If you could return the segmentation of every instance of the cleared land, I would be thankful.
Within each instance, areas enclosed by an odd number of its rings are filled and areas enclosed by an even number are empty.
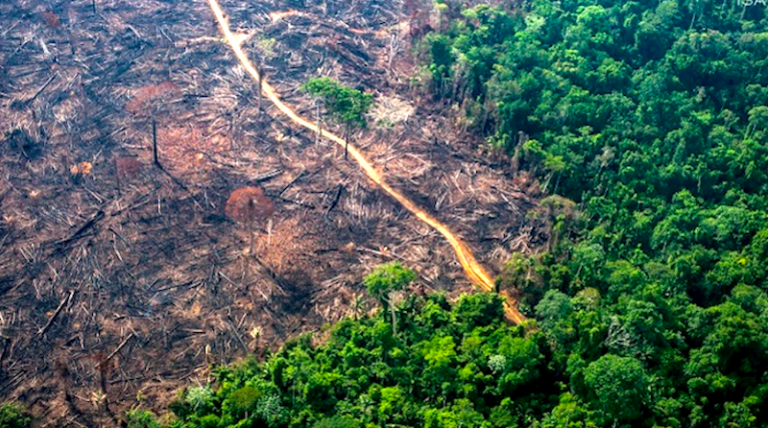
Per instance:
[[[208,376],[209,364],[226,362],[279,345],[285,339],[358,311],[370,310],[358,281],[372,266],[396,258],[420,273],[419,290],[467,291],[471,287],[446,240],[390,199],[352,162],[343,161],[343,149],[293,125],[266,101],[259,101],[258,90],[221,38],[208,5],[200,2],[98,2],[95,14],[89,2],[59,2],[51,8],[28,0],[0,4],[0,129],[3,133],[0,192],[0,399],[23,399],[43,418],[42,427],[92,424],[133,403],[139,390],[148,402],[162,404],[180,385]],[[301,116],[314,117],[317,107],[297,89],[311,76],[328,75],[375,94],[383,104],[414,108],[407,120],[388,127],[373,126],[353,140],[394,187],[466,240],[482,264],[497,272],[510,254],[543,242],[542,229],[524,219],[533,202],[505,176],[503,161],[493,165],[442,108],[420,99],[408,84],[413,73],[407,12],[389,2],[327,2],[325,9],[278,3],[225,2],[225,7],[250,57],[261,59],[264,74]],[[270,228],[257,232],[256,253],[250,255],[248,231],[224,217],[224,204],[232,190],[245,185],[260,185],[277,206]],[[159,168],[153,165],[152,120],[156,122]]]

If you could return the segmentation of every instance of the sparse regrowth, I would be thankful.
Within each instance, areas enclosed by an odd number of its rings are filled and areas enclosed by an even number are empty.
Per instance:
[[[413,105],[399,98],[388,96],[382,96],[377,99],[367,116],[377,125],[384,128],[389,127],[407,122],[415,113],[415,109]]]

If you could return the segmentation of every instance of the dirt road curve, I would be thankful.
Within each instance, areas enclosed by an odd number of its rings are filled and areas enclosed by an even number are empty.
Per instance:
[[[275,90],[265,79],[260,79],[257,71],[241,47],[240,41],[231,30],[223,11],[217,0],[207,0],[218,22],[227,42],[249,75],[257,81],[261,81],[262,89],[264,93],[276,107],[295,123],[315,133],[320,132],[322,136],[342,146],[347,146],[349,152],[371,180],[380,186],[383,190],[424,223],[435,229],[447,239],[470,280],[485,291],[493,291],[495,288],[493,279],[476,259],[466,243],[456,236],[444,225],[436,219],[425,212],[412,201],[386,183],[381,175],[354,145],[349,144],[343,139],[327,131],[319,130],[316,125],[299,116],[289,107],[282,102]],[[521,323],[525,318],[516,308],[513,300],[505,293],[505,313],[508,319],[517,324]]]

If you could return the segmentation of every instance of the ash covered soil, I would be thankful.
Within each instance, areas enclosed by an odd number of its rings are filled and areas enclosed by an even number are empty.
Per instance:
[[[145,407],[160,408],[184,385],[210,380],[210,367],[279,347],[284,340],[349,315],[375,309],[359,281],[375,265],[395,259],[416,270],[421,278],[408,292],[445,291],[452,295],[472,290],[447,242],[376,188],[340,148],[290,124],[260,93],[223,41],[206,1],[97,1],[95,12],[90,1],[12,1],[0,4],[0,401],[19,400],[29,405],[38,426],[110,426],[140,397]],[[289,2],[222,2],[232,26],[242,35],[244,46],[286,102],[307,119],[317,117],[317,105],[298,89],[308,78],[326,75],[375,95],[384,127],[371,118],[369,127],[351,137],[390,182],[466,240],[482,264],[496,274],[514,251],[530,251],[545,240],[545,228],[526,218],[537,196],[525,180],[512,180],[508,160],[482,152],[482,143],[462,130],[451,109],[423,97],[411,82],[417,73],[411,39],[413,17],[400,2],[327,1],[323,7]],[[260,186],[277,208],[270,221],[258,225],[252,254],[248,229],[226,218],[223,208],[231,192],[243,186]],[[160,168],[153,163],[153,121],[155,125]],[[342,134],[329,120],[323,125]]]

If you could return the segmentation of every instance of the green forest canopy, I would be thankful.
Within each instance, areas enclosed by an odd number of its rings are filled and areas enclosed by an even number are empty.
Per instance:
[[[612,314],[610,308],[583,292],[573,298],[553,290],[535,307],[543,328],[538,329],[532,324],[511,327],[504,319],[500,297],[490,294],[467,295],[452,305],[441,295],[408,298],[397,308],[399,334],[395,337],[386,312],[358,321],[348,319],[334,326],[322,345],[314,346],[309,336],[298,338],[262,363],[252,361],[218,369],[215,389],[208,385],[187,388],[170,407],[174,414],[170,428],[235,427],[380,428],[389,427],[466,428],[647,426],[652,427],[765,427],[765,380],[744,378],[752,369],[763,370],[758,354],[768,347],[765,336],[768,296],[753,287],[739,286],[724,303],[705,310],[698,320],[712,324],[705,328],[695,324],[700,345],[695,349],[684,348],[687,340],[677,331],[659,331],[658,322],[647,327],[662,337],[655,346],[656,358],[633,352],[628,347],[643,340],[635,329],[654,317],[649,304],[638,303],[626,314]],[[128,428],[160,428],[153,415],[138,409],[128,414]]]

